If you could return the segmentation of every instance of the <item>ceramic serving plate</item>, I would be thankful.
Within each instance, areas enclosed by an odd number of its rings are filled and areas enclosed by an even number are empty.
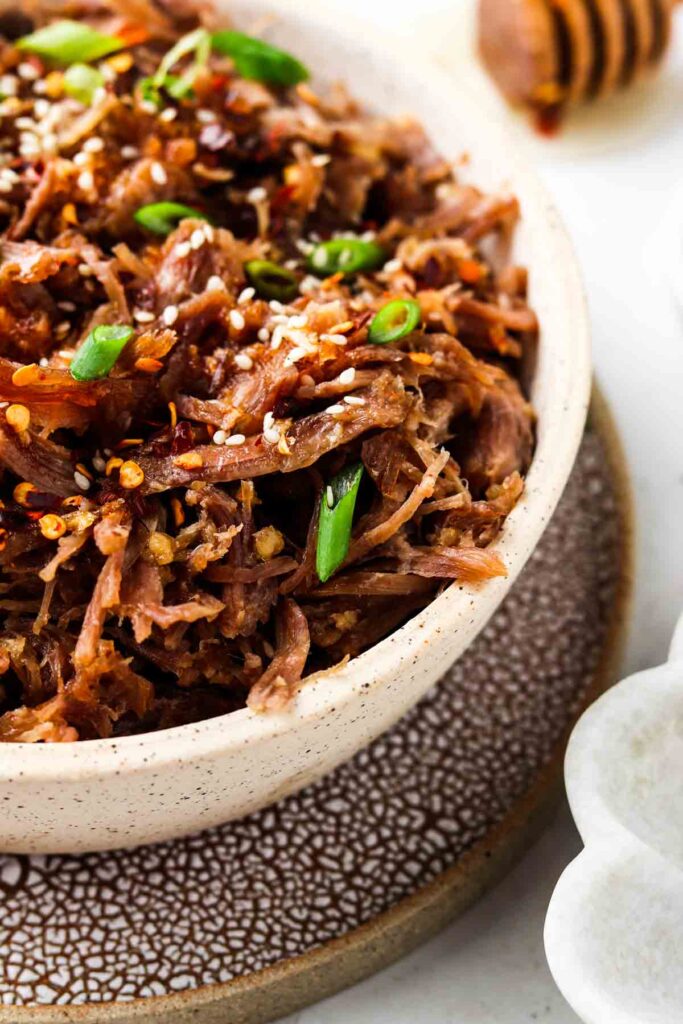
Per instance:
[[[679,796],[683,771],[683,616],[676,631],[668,663],[628,678],[589,709],[573,733],[567,753],[565,775],[571,808],[586,848],[565,871],[553,895],[546,920],[545,941],[549,965],[562,992],[587,1024],[672,1024],[683,1019],[683,953],[680,936],[683,913],[683,804]]]
[[[319,85],[340,78],[350,83],[355,94],[378,111],[418,116],[443,153],[454,159],[470,154],[466,176],[485,189],[509,188],[521,201],[523,217],[516,241],[516,258],[531,270],[531,299],[542,324],[542,337],[531,396],[538,414],[538,444],[524,497],[510,517],[497,547],[509,570],[508,577],[479,587],[453,586],[397,632],[349,664],[308,680],[287,713],[258,715],[248,710],[155,734],[69,745],[0,745],[0,849],[9,852],[72,852],[120,847],[170,838],[247,814],[298,789],[350,757],[404,714],[464,651],[491,616],[536,545],[566,484],[582,434],[590,391],[590,343],[582,289],[572,250],[554,208],[533,173],[519,162],[510,139],[476,97],[467,94],[453,77],[423,63],[381,35],[353,25],[347,17],[332,24],[313,7],[296,12],[281,0],[230,5],[236,25],[248,31],[263,14],[275,14],[266,38],[300,56],[312,69]]]

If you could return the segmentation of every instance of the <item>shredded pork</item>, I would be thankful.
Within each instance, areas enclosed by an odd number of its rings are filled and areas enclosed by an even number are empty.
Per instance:
[[[164,728],[249,706],[259,713],[285,710],[303,677],[367,649],[431,601],[450,581],[477,585],[506,572],[492,545],[521,494],[533,450],[533,415],[520,384],[534,354],[538,326],[526,298],[526,274],[505,256],[519,210],[514,197],[483,195],[437,154],[417,122],[370,116],[339,87],[320,95],[306,82],[289,88],[241,78],[230,58],[214,52],[196,72],[189,93],[150,100],[141,87],[177,40],[213,14],[205,5],[109,0],[68,4],[68,15],[127,43],[95,63],[102,81],[88,103],[67,93],[63,66],[15,47],[16,36],[54,22],[63,6],[35,0],[16,18],[0,20],[0,395],[0,742],[66,742]],[[318,519],[328,483],[341,470],[360,461],[364,468],[347,556],[325,583],[316,574]],[[130,324],[135,332],[107,377],[76,381],[69,367],[92,330],[102,324]],[[317,243],[339,237],[375,242],[384,252],[379,265],[348,276],[312,274],[306,258]],[[392,299],[417,300],[421,323],[392,344],[373,344],[368,332],[374,315]],[[244,264],[257,259],[273,261],[293,275],[296,287],[286,301],[272,300],[250,285]],[[193,210],[161,238],[135,221],[140,207],[164,201],[181,202]],[[192,57],[184,55],[174,73],[182,74]]]

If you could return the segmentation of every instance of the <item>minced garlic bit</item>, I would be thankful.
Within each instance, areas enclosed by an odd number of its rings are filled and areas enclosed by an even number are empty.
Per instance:
[[[263,561],[269,560],[277,555],[283,550],[285,543],[283,535],[276,527],[269,525],[256,532],[253,537],[255,551],[258,557]]]
[[[40,376],[40,371],[37,364],[33,363],[21,367],[14,372],[12,376],[12,384],[18,387],[27,386],[35,382]]]
[[[39,519],[39,527],[43,536],[49,540],[57,540],[65,534],[67,528],[64,519],[59,515],[48,513]]]
[[[141,467],[135,461],[127,460],[121,466],[119,472],[119,482],[124,489],[131,490],[137,488],[144,482],[144,473]]]
[[[120,457],[112,456],[108,460],[105,466],[105,472],[107,476],[110,476],[113,471],[123,465],[123,461]]]
[[[30,412],[28,408],[21,404],[11,404],[6,411],[6,416],[7,422],[12,429],[19,433],[25,432],[28,428],[30,424]]]
[[[200,452],[195,451],[191,451],[180,455],[174,459],[174,465],[179,468],[187,470],[198,469],[203,466],[203,458]]]
[[[153,562],[158,565],[165,565],[169,564],[174,560],[176,548],[175,542],[173,538],[164,532],[156,531],[150,535],[148,542],[148,550]]]

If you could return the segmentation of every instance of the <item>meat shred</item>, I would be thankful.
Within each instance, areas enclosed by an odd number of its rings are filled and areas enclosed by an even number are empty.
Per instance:
[[[95,62],[102,82],[89,101],[68,94],[63,69],[2,39],[0,119],[0,615],[0,742],[68,742],[164,728],[246,707],[265,713],[286,710],[303,677],[361,653],[427,605],[451,580],[474,586],[506,573],[493,543],[521,495],[534,444],[534,416],[522,389],[538,340],[536,318],[526,299],[527,273],[508,262],[509,240],[520,211],[514,196],[482,194],[434,150],[419,124],[407,118],[387,120],[366,113],[339,87],[320,95],[307,83],[286,87],[242,78],[228,56],[181,54],[175,76],[192,71],[191,87],[175,96],[143,89],[177,39],[214,18],[206,3],[154,4],[146,0],[73,0],[67,15],[125,41],[119,52]],[[316,570],[317,523],[329,482],[341,469],[361,462],[364,468],[347,554],[332,577],[321,583]],[[376,243],[383,251],[382,265],[350,275],[312,276],[306,257],[319,242],[342,237]],[[108,324],[129,324],[135,332],[107,376],[75,380],[69,365],[95,327]],[[377,311],[396,298],[420,305],[420,325],[391,344],[373,344],[368,330]],[[285,302],[253,288],[244,265],[254,259],[274,261],[292,274],[296,287]],[[142,206],[168,200],[192,208],[163,238],[144,229],[134,216]],[[31,0],[21,18],[37,29],[60,17],[63,5]]]

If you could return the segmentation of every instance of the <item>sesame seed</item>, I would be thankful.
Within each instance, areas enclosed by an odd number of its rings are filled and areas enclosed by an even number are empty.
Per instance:
[[[256,293],[254,287],[245,287],[240,293],[237,300],[237,304],[240,305],[245,304],[251,301],[254,297]]]
[[[107,97],[107,91],[104,87],[100,86],[95,91],[93,95],[93,105],[100,103]]]
[[[0,76],[0,91],[5,97],[14,96],[17,94],[18,84],[17,78],[13,75],[8,74]]]
[[[67,361],[71,361],[74,358],[75,352],[70,350],[57,350],[57,356]]]
[[[162,317],[164,324],[170,327],[177,321],[179,313],[178,307],[174,305],[169,305],[163,310]]]
[[[207,242],[212,243],[214,240],[215,234],[214,229],[212,225],[206,222],[203,229],[205,238]]]
[[[336,404],[329,407],[325,411],[331,415],[335,416],[340,414],[344,412],[344,405]]]
[[[92,464],[96,471],[100,473],[104,473],[106,468],[106,462],[98,452],[92,459]]]
[[[40,77],[39,71],[29,62],[23,62],[18,66],[17,71],[19,77],[26,81],[34,81]]]
[[[253,359],[246,353],[240,352],[235,355],[234,360],[237,367],[243,370],[250,370],[253,366]]]
[[[400,259],[396,258],[385,263],[383,268],[384,272],[389,273],[394,273],[400,271],[402,267],[402,263]]]
[[[159,119],[164,122],[169,123],[176,119],[178,113],[176,109],[171,107],[166,107],[159,115]]]
[[[48,90],[48,86],[44,79],[40,78],[35,81],[33,88],[33,92],[38,95],[42,95],[46,94]]]
[[[35,116],[41,119],[47,116],[51,109],[51,104],[46,98],[39,98],[34,101],[33,111]]]
[[[49,361],[47,357],[41,357],[39,361],[39,366],[42,367],[46,367],[49,365]]]
[[[299,265],[299,261],[296,259],[290,259],[285,261],[284,265],[285,269],[292,270],[297,269]]]
[[[313,245],[309,242],[303,239],[298,239],[294,242],[296,246],[303,255],[309,255],[313,248]]]
[[[193,231],[190,237],[190,245],[191,249],[197,250],[205,244],[206,238],[203,229],[199,228]]]
[[[31,117],[23,116],[16,119],[15,122],[16,127],[23,130],[33,131],[36,129],[36,125],[35,121]]]
[[[284,338],[284,325],[278,324],[275,328],[272,335],[270,344],[273,350],[278,350],[280,347]]]
[[[236,309],[232,309],[230,313],[229,317],[231,325],[237,330],[242,330],[245,326],[245,320],[243,314]]]
[[[348,404],[354,406],[362,406],[366,404],[365,399],[358,396],[348,395],[344,397],[344,402]]]
[[[122,147],[121,151],[121,155],[124,159],[129,160],[135,159],[139,156],[139,152],[138,148],[132,145],[127,145]]]
[[[212,439],[213,443],[219,445],[224,444],[227,438],[226,430],[219,429],[214,432]]]
[[[315,154],[311,159],[311,165],[317,167],[321,167],[325,166],[330,163],[332,157],[328,154]]]
[[[280,433],[278,429],[274,427],[269,427],[271,428],[264,429],[263,433],[264,439],[268,442],[272,444],[277,444],[280,439]]]
[[[264,343],[268,342],[270,338],[270,333],[267,327],[263,327],[259,329],[257,336],[258,340]]]
[[[343,371],[339,376],[339,380],[341,384],[346,385],[353,383],[356,375],[356,371],[354,367],[349,367]]]
[[[167,173],[162,164],[155,160],[150,167],[150,175],[154,183],[161,186],[166,185],[168,181]]]
[[[76,470],[74,473],[74,480],[76,484],[80,489],[85,491],[89,490],[90,486],[90,482],[86,476],[80,471]]]
[[[300,315],[292,316],[289,320],[289,327],[293,329],[297,329],[305,327],[308,323],[308,319],[306,315],[302,314]]]
[[[175,249],[175,253],[178,258],[183,258],[189,255],[191,250],[191,246],[189,241],[182,241],[176,245]]]
[[[13,189],[13,185],[8,181],[4,179],[0,178],[0,192],[5,193],[10,193]]]
[[[20,175],[18,174],[12,169],[8,167],[0,169],[0,178],[1,178],[13,184],[20,182]]]
[[[263,420],[263,430],[269,429],[273,425],[274,421],[274,416],[271,410],[265,413]]]
[[[285,308],[283,304],[277,300],[274,299],[269,301],[269,308],[274,312],[279,313],[283,313]]]
[[[90,157],[86,152],[80,151],[73,156],[73,162],[75,165],[81,167],[90,165]]]
[[[212,275],[207,281],[206,286],[207,290],[224,290],[225,286],[223,280],[217,275]]]
[[[302,347],[295,347],[289,353],[285,361],[285,365],[292,365],[305,357],[308,353],[308,351]]]
[[[74,312],[76,309],[76,304],[68,300],[64,300],[57,303],[58,308],[66,312]]]
[[[150,311],[136,309],[133,313],[134,318],[137,322],[142,323],[149,323],[153,322],[156,318],[155,314]]]
[[[86,264],[80,264],[78,267],[78,271],[81,276],[85,277],[89,277],[93,276],[93,270]]]
[[[104,140],[98,136],[93,136],[87,139],[83,145],[83,150],[89,153],[94,153],[101,152],[104,148]]]
[[[327,503],[329,508],[333,508],[334,504],[334,495],[332,487],[329,485],[327,485],[326,490],[326,497]]]
[[[240,446],[244,444],[246,439],[245,435],[241,434],[235,434],[228,437],[224,442],[225,446]]]
[[[247,199],[250,203],[257,204],[265,201],[268,197],[266,189],[262,186],[256,186],[247,193]]]
[[[42,147],[44,152],[49,153],[55,153],[59,146],[59,141],[57,136],[55,133],[49,132],[44,135],[42,141]]]
[[[56,325],[55,330],[55,334],[62,335],[68,333],[71,327],[70,321],[62,321]]]
[[[91,171],[84,171],[78,176],[77,183],[79,188],[84,191],[91,191],[94,187],[94,177]]]
[[[201,108],[196,111],[196,117],[199,122],[205,124],[211,123],[217,119],[217,116],[211,109]]]
[[[153,115],[157,114],[157,109],[154,103],[150,101],[144,100],[139,105],[142,110],[147,113]]]

